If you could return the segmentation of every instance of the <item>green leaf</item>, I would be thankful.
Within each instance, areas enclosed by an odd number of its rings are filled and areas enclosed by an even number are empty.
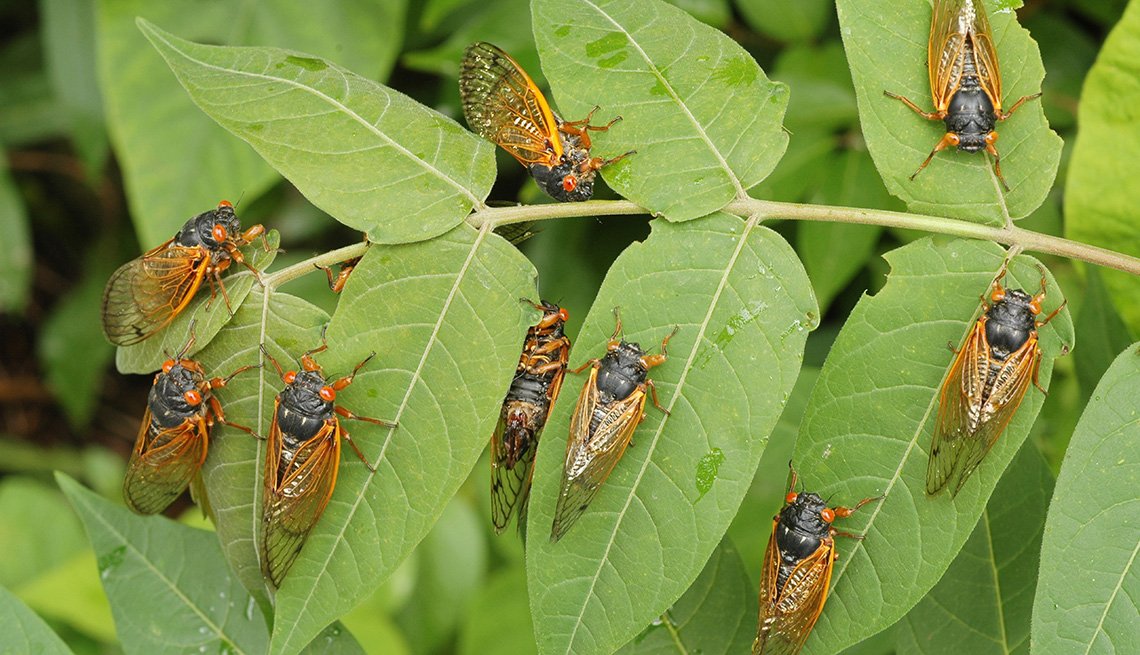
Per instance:
[[[370,596],[429,531],[486,446],[518,356],[518,345],[535,312],[517,299],[534,295],[534,271],[515,249],[492,233],[461,227],[440,238],[415,244],[371,247],[350,278],[327,332],[329,350],[316,358],[330,375],[343,375],[373,350],[378,357],[360,371],[354,384],[338,394],[338,403],[358,414],[400,422],[393,431],[351,420],[344,423],[378,472],[372,476],[347,448],[332,499],[276,596],[277,612],[271,653],[295,652],[332,621]],[[254,574],[260,496],[255,484],[265,445],[239,434],[237,439],[226,439],[226,450],[212,448],[207,466],[211,502],[218,514],[219,531],[236,568],[247,583]],[[267,435],[272,399],[282,385],[264,368],[260,374],[233,385],[224,399],[227,416]],[[261,329],[258,322],[246,323],[243,316],[229,324],[233,341],[218,345],[218,353],[234,351],[238,343],[251,350]],[[319,342],[315,335],[284,344],[292,357]],[[253,352],[223,363],[206,358],[210,370],[230,370],[247,361]],[[287,321],[296,311],[273,314],[266,332],[279,343],[282,335],[271,323]]]
[[[116,366],[121,373],[150,373],[160,368],[163,361],[183,348],[189,338],[191,322],[194,328],[195,344],[187,354],[192,356],[204,347],[231,318],[231,312],[237,312],[255,284],[255,276],[244,266],[234,263],[223,278],[229,301],[229,307],[220,292],[212,299],[207,283],[200,288],[196,298],[166,327],[152,337],[134,345],[118,347],[116,355]],[[280,237],[276,230],[270,230],[267,236],[268,251],[260,238],[241,250],[246,261],[258,271],[263,271],[271,264],[277,253]]]
[[[92,265],[80,284],[65,295],[52,310],[44,323],[37,346],[39,360],[45,371],[45,379],[72,426],[80,430],[88,425],[96,409],[108,364],[114,356],[114,346],[107,342],[100,330],[92,328],[98,325],[104,285],[112,269],[106,258],[92,257]],[[105,255],[109,250],[103,247],[98,254]]]
[[[1034,655],[1070,653],[1140,653],[1140,632],[1136,631],[1137,600],[1140,596],[1140,566],[1137,561],[1140,507],[1140,403],[1136,392],[1140,385],[1140,344],[1133,344],[1116,359],[1096,389],[1073,434],[1058,477],[1053,502],[1049,509],[1041,553],[1041,572],[1034,604],[1032,626]]]
[[[535,0],[532,7],[534,32],[545,73],[564,116],[570,121],[584,116],[596,105],[602,105],[596,117],[602,122],[620,114],[624,120],[594,137],[596,156],[612,157],[633,149],[638,153],[602,170],[607,184],[621,195],[670,220],[689,220],[717,210],[736,198],[742,198],[774,169],[789,141],[781,123],[789,95],[786,85],[771,82],[750,55],[731,38],[659,0]]]
[[[725,540],[714,552],[693,584],[677,601],[635,639],[619,651],[619,655],[659,655],[699,653],[705,655],[747,653],[755,637],[758,612],[757,593],[746,571],[740,555],[730,541]]]
[[[212,652],[221,651],[263,653],[268,634],[263,615],[255,610],[253,601],[223,564],[215,534],[174,523],[160,517],[141,517],[87,490],[67,476],[57,473],[57,481],[83,521],[96,554],[105,591],[111,601],[119,638],[126,652],[183,653],[202,647]]]
[[[62,624],[93,639],[107,643],[113,643],[117,641],[111,607],[98,574],[96,557],[89,548],[14,590],[34,611],[58,625]],[[78,523],[73,512],[68,508],[72,520]],[[76,526],[82,533],[82,527]],[[42,541],[38,545],[43,548]]]
[[[435,237],[456,226],[475,207],[481,204],[494,181],[493,146],[439,113],[387,87],[313,55],[273,48],[244,48],[209,46],[182,40],[141,19],[138,24],[200,108],[229,131],[248,142],[263,158],[283,174],[314,204],[349,226],[367,232],[370,240],[383,243],[404,243]]]
[[[1030,620],[1038,570],[1038,559],[1045,515],[1054,482],[1043,458],[1034,445],[1026,442],[999,482],[976,527],[940,581],[905,617],[898,632],[898,651],[904,653],[997,655],[1028,654],[1030,646]]]
[[[33,268],[33,258],[30,223],[22,200],[9,174],[6,166],[0,166],[0,234],[4,235],[0,248],[0,311],[16,313],[23,310],[31,287]]]
[[[851,282],[872,254],[882,232],[881,227],[839,223],[803,221],[797,227],[797,246],[824,314],[836,295]],[[819,201],[823,204],[859,207],[879,207],[890,206],[891,200],[874,169],[873,163],[865,151],[847,150],[827,162],[829,185],[819,191]]]
[[[758,31],[774,39],[787,42],[804,41],[818,37],[828,23],[832,15],[832,3],[827,0],[799,0],[795,2],[786,2],[786,0],[736,0],[736,5],[749,25]]]
[[[843,523],[843,530],[867,535],[864,541],[845,540],[839,544],[829,601],[808,642],[814,653],[833,653],[895,623],[940,579],[974,528],[999,477],[1022,444],[1043,402],[1043,394],[1031,386],[1012,421],[982,463],[954,499],[946,492],[929,498],[925,492],[927,453],[939,404],[941,384],[954,358],[946,344],[961,344],[979,313],[979,295],[985,293],[1002,263],[1005,250],[990,242],[923,238],[885,255],[892,268],[885,287],[875,296],[861,298],[832,347],[802,422],[794,460],[805,488],[849,505],[862,498],[885,494],[885,499],[866,507]],[[1073,335],[1070,313],[1062,312],[1039,331],[1042,355],[1039,382],[1047,387],[1054,360],[1064,344],[1071,348]],[[1020,255],[1012,261],[1006,287],[1037,290],[1042,273],[1035,259]],[[1048,274],[1046,307],[1050,311],[1061,303],[1063,294]]]
[[[725,28],[730,20],[732,11],[728,0],[666,0],[671,4],[683,10],[701,22],[720,29]]]
[[[1140,4],[1131,2],[1123,17],[1110,34],[1086,79],[1079,109],[1080,130],[1074,146],[1064,195],[1065,237],[1140,257],[1140,237],[1135,216],[1136,196],[1128,162],[1135,162],[1140,156],[1140,134],[1134,130],[1133,109],[1140,101]],[[1140,295],[1140,277],[1119,271],[1104,269],[1103,276],[1108,290],[1125,321],[1135,333],[1140,332],[1140,304],[1135,302]]]
[[[1085,399],[1092,395],[1093,390],[1118,353],[1124,350],[1132,341],[1128,330],[1116,310],[1101,278],[1101,268],[1090,266],[1086,268],[1087,285],[1076,320],[1076,328],[1082,339],[1082,347],[1074,353],[1076,373]]]
[[[81,527],[58,491],[28,477],[12,476],[0,480],[0,515],[5,518],[0,524],[0,551],[6,555],[0,561],[0,586],[14,589],[59,565],[85,548],[86,543]],[[42,529],[45,524],[52,525],[52,537],[49,541],[42,538]]]
[[[860,0],[838,0],[837,7],[844,43],[854,79],[863,134],[878,169],[891,193],[902,199],[915,212],[951,217],[999,226],[1028,215],[1043,202],[1056,176],[1062,145],[1061,139],[1049,129],[1039,101],[1026,102],[1009,120],[997,124],[1001,138],[996,145],[1001,155],[1002,171],[1011,191],[1005,193],[992,170],[988,155],[947,150],[936,155],[927,168],[912,180],[908,180],[945,132],[943,123],[923,119],[897,100],[884,96],[884,90],[905,96],[927,111],[933,108],[926,62],[932,9],[926,0],[871,4]],[[1002,73],[1004,109],[1008,110],[1020,97],[1039,92],[1044,72],[1037,48],[1027,31],[1017,24],[1012,11],[994,12],[994,2],[988,1],[989,16]]]
[[[803,45],[791,46],[781,51],[773,71],[773,78],[797,90],[790,98],[785,124],[798,138],[804,129],[833,131],[858,125],[858,113],[853,84],[842,45],[834,40],[820,45]]]
[[[520,568],[504,568],[496,575],[491,576],[476,594],[459,635],[457,651],[458,655],[537,655],[538,651],[533,634],[533,629],[527,599],[525,572]]]
[[[631,245],[611,267],[571,354],[571,366],[603,354],[614,325],[613,307],[621,306],[625,340],[641,343],[652,352],[675,325],[681,327],[669,345],[669,361],[649,372],[663,406],[671,411],[669,418],[650,405],[631,445],[582,517],[556,545],[548,539],[562,472],[569,415],[587,374],[568,375],[538,453],[528,529],[527,566],[529,591],[540,653],[612,653],[673,604],[697,577],[735,515],[799,371],[806,334],[817,322],[817,309],[806,275],[790,246],[775,231],[720,213],[682,224],[655,221],[647,241]]]
[[[369,77],[384,78],[400,46],[405,0],[358,0],[309,6],[282,0],[258,3],[239,10],[224,0],[184,0],[156,3],[143,0],[99,2],[98,35],[100,84],[105,96],[108,125],[124,175],[133,219],[142,244],[160,243],[181,225],[178,216],[226,197],[257,198],[278,178],[254,151],[232,137],[195,109],[159,56],[153,53],[134,22],[139,15],[160,24],[176,25],[183,36],[215,43],[276,45],[292,47],[336,60],[346,67]],[[241,97],[257,104],[258,99]]]
[[[451,78],[448,83],[455,102],[459,101],[457,79],[466,47],[477,40],[489,41],[507,52],[527,70],[537,72],[538,59],[532,33],[518,27],[530,20],[530,4],[528,0],[499,0],[491,3],[482,2],[473,7],[464,9],[465,21],[449,33],[445,41],[429,49],[413,51],[402,56],[401,63],[413,69]],[[454,107],[455,113],[461,113],[461,109],[457,103]]]
[[[417,550],[420,560],[417,580],[411,598],[398,617],[398,623],[403,629],[414,652],[437,652],[453,633],[466,608],[483,582],[487,566],[487,550],[482,523],[485,519],[481,513],[477,513],[466,499],[456,496],[448,504],[444,512]]]
[[[60,638],[50,629],[46,623],[4,587],[0,586],[0,634],[4,635],[4,651],[12,653],[35,653],[39,655],[66,655],[72,652]]]
[[[96,73],[96,3],[85,0],[43,0],[39,3],[42,14],[42,36],[46,66],[54,94],[71,118],[71,140],[83,160],[92,179],[105,163],[110,148],[103,111],[103,102]]]

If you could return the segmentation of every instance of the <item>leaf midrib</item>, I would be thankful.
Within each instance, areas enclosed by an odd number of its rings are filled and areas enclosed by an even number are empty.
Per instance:
[[[281,83],[312,95],[352,119],[367,131],[373,134],[408,159],[417,163],[428,172],[453,187],[474,206],[478,206],[481,200],[462,184],[428,162],[418,157],[347,106],[317,89],[285,78],[220,67],[192,57],[186,52],[178,48],[146,21],[141,21],[147,32],[189,61],[206,69],[227,74]]]
[[[146,556],[113,525],[107,521],[101,513],[83,497],[77,494],[72,494],[72,498],[82,503],[87,510],[89,515],[95,519],[126,548],[132,553],[152,572],[154,576],[168,587],[170,591],[201,619],[202,623],[210,628],[218,639],[223,641],[234,649],[238,653],[244,655],[245,651],[238,645],[236,639],[231,637],[216,624],[160,570],[152,564],[150,559]]]
[[[697,134],[717,160],[722,170],[726,172],[735,190],[735,194],[738,199],[744,199],[748,197],[743,185],[727,161],[708,135],[701,124],[681,99],[672,85],[660,72],[658,68],[631,33],[595,3],[590,0],[583,0],[585,4],[590,6],[601,16],[613,25],[618,31],[626,36],[632,46],[647,64],[649,72],[653,74],[692,125]]]
[[[611,550],[615,542],[625,515],[636,495],[642,479],[652,460],[653,453],[661,440],[661,434],[668,422],[671,411],[681,397],[688,375],[691,370],[702,340],[730,276],[740,255],[753,231],[760,221],[760,213],[751,216],[738,237],[735,250],[724,268],[724,272],[715,293],[712,297],[706,315],[698,327],[698,332],[692,348],[682,370],[682,374],[675,385],[672,397],[666,409],[665,417],[660,421],[650,441],[646,455],[631,485],[631,489],[623,506],[617,514],[617,518],[602,555],[598,561],[598,567],[591,579],[588,592],[584,594],[581,608],[578,612],[574,626],[566,642],[567,648],[566,655],[571,655],[578,628],[583,625],[583,618]]]

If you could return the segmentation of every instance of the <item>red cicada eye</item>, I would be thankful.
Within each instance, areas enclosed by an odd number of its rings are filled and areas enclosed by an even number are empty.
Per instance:
[[[230,201],[226,200],[221,200],[219,203],[219,208],[222,207],[228,207],[232,209],[233,205]]]
[[[569,317],[568,311],[564,308],[560,308],[559,313],[559,317],[562,322],[568,321]]]
[[[787,504],[791,504],[795,502],[798,496],[797,492],[789,492],[785,497],[785,501]]]
[[[220,243],[226,241],[227,237],[227,232],[224,226],[219,224],[215,224],[212,231],[212,235],[215,240]]]
[[[163,363],[162,368],[163,373],[169,373],[175,365],[175,360],[169,359]]]
[[[320,389],[319,394],[321,399],[327,402],[333,402],[336,397],[336,392],[333,388],[328,386],[325,386]]]
[[[562,183],[563,189],[567,192],[572,192],[577,188],[578,182],[575,176],[571,175],[568,175],[563,178]]]
[[[1042,311],[1039,300],[1035,298],[1029,303],[1029,307],[1031,311],[1035,314],[1040,314]]]
[[[288,371],[283,377],[284,382],[287,384],[292,384],[296,378],[296,371]]]
[[[192,406],[197,406],[202,402],[202,398],[200,394],[195,390],[189,390],[184,393],[184,398],[187,403]]]
[[[999,302],[1003,300],[1005,296],[1005,290],[999,287],[991,294],[991,298],[992,302]]]
[[[833,510],[829,508],[824,508],[820,513],[822,520],[828,523],[832,523],[835,518],[835,514]]]

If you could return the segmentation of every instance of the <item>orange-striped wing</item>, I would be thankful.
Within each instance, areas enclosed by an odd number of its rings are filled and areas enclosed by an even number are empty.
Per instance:
[[[928,465],[926,491],[932,495],[947,486],[956,494],[1005,429],[1019,406],[1037,369],[1039,358],[1037,334],[1033,331],[1024,345],[1008,356],[1004,362],[993,358],[985,334],[986,317],[982,317],[976,323],[956,357],[941,390],[939,409]]]
[[[141,514],[154,514],[163,511],[182,493],[197,475],[206,457],[208,445],[208,425],[204,414],[189,418],[174,428],[162,429],[152,424],[152,411],[147,407],[140,430],[128,464],[124,482],[124,498],[131,509]]]
[[[973,20],[970,30],[970,36],[973,46],[976,71],[982,88],[986,92],[994,106],[995,112],[1000,116],[1002,112],[1002,87],[997,54],[993,39],[992,30],[985,10],[981,0],[973,0],[976,10],[968,13]]]
[[[553,167],[561,160],[563,150],[558,131],[559,122],[542,93],[523,69],[506,53],[491,43],[477,42],[468,47],[461,65],[459,84],[464,113],[469,126],[480,135],[502,147],[525,166],[538,163]]]
[[[104,333],[111,342],[117,345],[131,345],[145,340],[169,324],[191,301],[200,287],[210,263],[210,257],[206,248],[175,246],[169,241],[118,268],[108,282],[104,292],[102,306],[102,321]]]
[[[801,650],[821,612],[828,596],[831,574],[836,557],[833,539],[826,536],[816,552],[798,563],[781,589],[776,586],[781,556],[776,546],[775,521],[764,560],[760,594],[760,607],[758,631],[753,646],[753,655],[794,655]]]
[[[331,497],[337,477],[340,455],[340,427],[337,418],[328,419],[319,431],[294,449],[288,449],[276,418],[278,406],[275,402],[274,417],[270,430],[266,462],[263,506],[262,573],[278,588],[299,553],[306,538],[321,516]]]
[[[552,542],[560,539],[582,514],[623,455],[642,416],[646,399],[644,388],[639,388],[624,399],[599,408],[599,395],[596,384],[598,368],[595,364],[581,393],[571,419],[570,432],[560,492],[556,507],[551,536]],[[595,428],[591,434],[591,418],[598,412],[602,413]]]

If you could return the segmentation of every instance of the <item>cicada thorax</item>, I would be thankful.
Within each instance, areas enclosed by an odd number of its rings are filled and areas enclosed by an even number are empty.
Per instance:
[[[610,349],[600,362],[595,383],[598,394],[598,400],[591,415],[590,426],[591,433],[595,432],[613,404],[627,400],[636,392],[643,392],[648,375],[648,367],[643,360],[647,353],[635,342],[627,342],[622,340],[616,348]]]
[[[500,418],[492,440],[491,476],[492,498],[492,523],[498,533],[504,529],[514,508],[518,506],[520,531],[524,523],[532,468],[540,435],[559,392],[567,365],[570,343],[563,330],[568,316],[566,310],[545,301],[534,306],[544,312],[542,319],[528,330],[515,374],[501,408]]]
[[[328,385],[324,377],[320,372],[303,370],[296,373],[294,378],[279,395],[275,417],[282,436],[282,446],[281,457],[288,463],[278,471],[278,482],[291,473],[293,469],[302,464],[296,458],[297,453],[324,430],[327,438],[335,438],[335,434],[328,429],[330,422],[336,422],[335,403],[321,397],[321,390]]]
[[[996,140],[995,126],[996,118],[994,102],[978,77],[973,45],[968,38],[964,43],[960,64],[962,68],[959,86],[951,96],[946,108],[944,122],[947,134],[955,134],[957,150],[967,152],[977,152],[985,149]]]
[[[172,238],[122,266],[113,273],[104,291],[102,306],[102,326],[107,339],[117,345],[131,345],[147,339],[165,327],[187,307],[205,281],[211,287],[211,299],[219,290],[229,308],[229,300],[221,275],[235,260],[244,264],[239,248],[248,244],[257,236],[264,235],[264,228],[258,224],[243,232],[231,203],[222,200],[217,208],[200,214],[188,220]]]
[[[792,469],[785,503],[773,521],[773,528],[765,553],[760,583],[759,612],[757,635],[753,645],[753,655],[793,655],[799,652],[823,609],[828,594],[832,568],[837,556],[834,537],[840,535],[862,540],[862,536],[839,531],[832,524],[834,520],[847,517],[866,504],[881,497],[865,498],[851,508],[841,507],[830,508],[820,496],[813,492],[793,492],[796,476]]]

